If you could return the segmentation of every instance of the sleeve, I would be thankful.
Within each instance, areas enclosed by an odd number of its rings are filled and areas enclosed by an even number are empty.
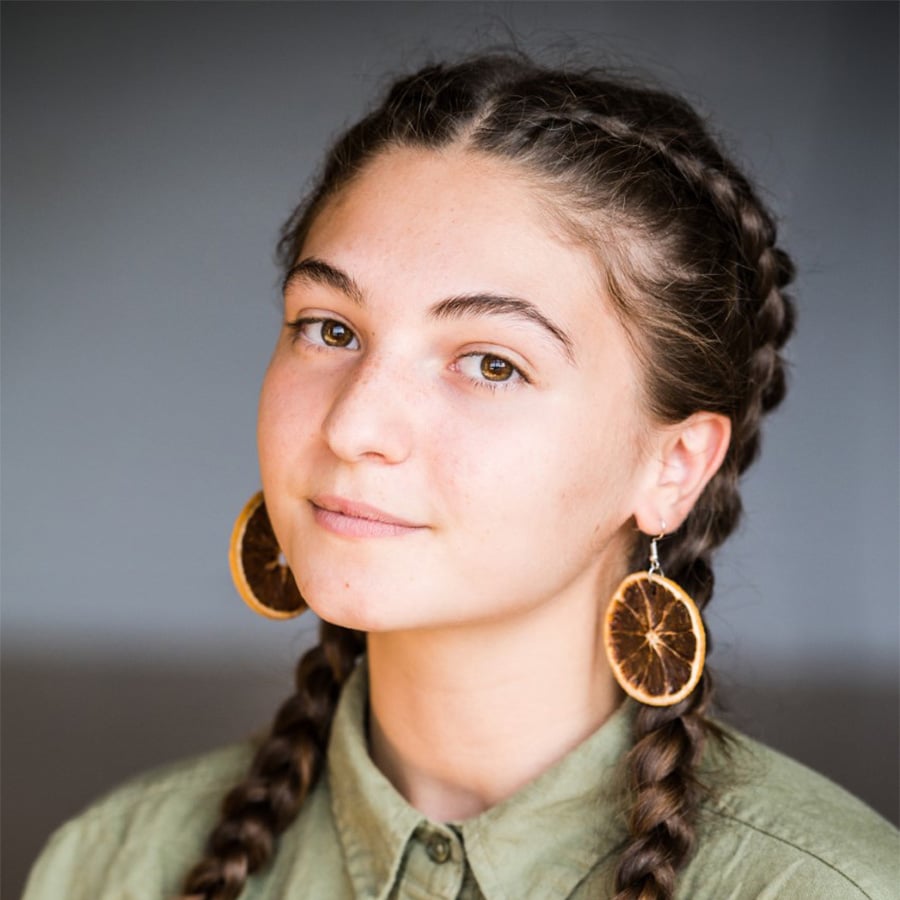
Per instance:
[[[161,834],[143,834],[139,840],[120,818],[87,814],[66,824],[53,834],[31,870],[22,900],[170,900],[179,893],[180,882],[189,861],[188,857]]]
[[[693,900],[844,900],[898,900],[900,896],[900,837],[895,830],[872,815],[868,822],[859,822],[848,816],[829,823],[829,830],[844,834],[840,844],[830,836],[827,842],[816,837],[825,830],[821,823],[810,819],[806,829],[814,838],[797,833],[792,836],[783,822],[778,829],[768,829],[724,816],[705,825],[696,864],[689,869],[679,888],[679,896]]]
[[[242,778],[254,748],[249,741],[138,776],[112,792],[54,833],[34,865],[22,900],[171,900],[179,894],[187,870],[202,857],[205,844],[227,790]]]
[[[49,900],[49,898],[69,896],[73,898],[84,896],[82,892],[75,894],[68,893],[68,885],[71,880],[71,873],[79,856],[78,846],[81,841],[73,822],[54,833],[31,870],[22,900]]]
[[[182,881],[189,867],[200,858],[208,825],[205,815],[196,821],[171,815],[165,804],[147,804],[153,808],[153,814],[144,814],[144,810],[100,808],[91,810],[61,827],[50,839],[31,871],[22,900],[170,900],[180,894]]]
[[[691,900],[881,900],[900,900],[900,835],[895,827],[851,794],[818,773],[736,732],[730,732],[732,739],[724,753],[714,744],[706,775],[711,790],[698,818],[696,860],[687,871],[682,896]]]

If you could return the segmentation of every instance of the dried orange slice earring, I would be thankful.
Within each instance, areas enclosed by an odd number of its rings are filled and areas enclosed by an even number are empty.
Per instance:
[[[604,622],[604,643],[614,677],[628,695],[646,705],[661,707],[674,705],[689,696],[699,682],[705,661],[706,637],[700,612],[691,597],[676,583],[663,576],[658,560],[657,543],[663,534],[651,540],[649,571],[628,575],[618,587],[608,606]]]
[[[293,575],[287,565],[271,526],[262,492],[257,492],[242,509],[234,525],[229,548],[229,564],[235,586],[240,596],[251,609],[267,618],[286,619],[300,615],[307,607],[296,585]]]

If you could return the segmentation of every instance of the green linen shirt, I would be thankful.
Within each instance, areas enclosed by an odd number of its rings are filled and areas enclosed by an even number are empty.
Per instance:
[[[368,756],[365,726],[368,689],[365,665],[359,666],[342,693],[329,745],[327,770],[279,844],[273,863],[249,880],[241,900],[376,898],[380,900],[522,900],[526,898],[611,898],[615,860],[624,835],[620,788],[623,755],[628,747],[633,704],[627,701],[603,726],[556,765],[507,800],[473,818],[454,824],[431,822],[410,806],[375,767]],[[900,840],[895,829],[866,806],[823,777],[736,733],[730,757],[711,744],[703,763],[704,776],[714,789],[699,815],[697,852],[678,878],[678,900],[764,900],[768,898],[897,900],[900,895]],[[250,744],[232,747],[138,778],[103,799],[55,833],[31,873],[23,900],[171,900],[178,895],[184,874],[199,857],[225,792],[242,777],[254,751]]]

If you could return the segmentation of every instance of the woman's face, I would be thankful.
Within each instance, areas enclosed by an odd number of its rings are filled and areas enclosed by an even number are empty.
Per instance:
[[[596,604],[622,574],[636,500],[646,479],[647,461],[639,439],[648,429],[639,402],[637,359],[605,296],[601,274],[586,250],[563,238],[523,177],[499,161],[458,150],[442,152],[403,149],[383,154],[321,211],[285,288],[283,327],[262,389],[258,433],[262,480],[272,524],[303,595],[319,616],[339,624],[371,631],[444,626],[513,617],[568,596],[583,596]]]

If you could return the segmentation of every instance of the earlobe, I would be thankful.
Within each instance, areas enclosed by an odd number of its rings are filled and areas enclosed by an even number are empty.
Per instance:
[[[728,449],[731,433],[731,420],[723,414],[699,412],[663,432],[651,482],[634,514],[639,530],[649,534],[656,534],[663,530],[671,532],[678,528],[690,512],[706,485],[719,469]]]

